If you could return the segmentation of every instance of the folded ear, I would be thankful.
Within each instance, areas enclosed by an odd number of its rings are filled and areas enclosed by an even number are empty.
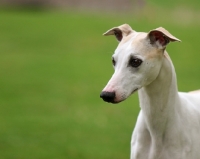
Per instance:
[[[166,46],[169,42],[173,42],[178,41],[178,42],[182,41],[172,35],[165,29],[161,27],[158,28],[153,30],[152,30],[147,34],[149,35],[147,35],[150,40],[150,43],[155,46],[161,49],[165,48]]]
[[[123,37],[127,36],[131,33],[134,32],[131,27],[127,24],[123,24],[123,25],[116,27],[113,28],[104,33],[103,35],[107,36],[110,35],[115,35],[115,36],[119,42],[123,39]]]

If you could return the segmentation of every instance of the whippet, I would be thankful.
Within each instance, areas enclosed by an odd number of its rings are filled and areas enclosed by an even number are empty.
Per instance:
[[[104,35],[115,35],[115,36],[119,42],[119,44],[112,57],[112,61],[115,71],[113,75],[101,93],[100,96],[104,101],[112,103],[118,103],[124,100],[132,94],[138,91],[139,97],[139,101],[141,109],[139,113],[135,128],[132,135],[131,144],[131,159],[200,159],[200,90],[187,93],[178,93],[176,75],[175,70],[171,60],[166,50],[166,47],[169,42],[181,41],[162,27],[152,30],[147,33],[134,31],[129,25],[125,24],[118,27],[115,27],[107,31]]]

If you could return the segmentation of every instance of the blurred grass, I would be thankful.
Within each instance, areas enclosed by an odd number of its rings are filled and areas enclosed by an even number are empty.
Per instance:
[[[5,159],[67,159],[102,159],[100,158],[108,159],[112,158],[119,159],[129,158],[130,142],[131,135],[139,109],[137,96],[136,94],[119,105],[113,105],[105,103],[99,98],[99,94],[111,76],[113,71],[111,64],[111,56],[117,44],[116,40],[112,37],[103,37],[102,33],[114,26],[120,25],[124,23],[129,23],[136,31],[148,31],[159,26],[163,26],[167,29],[174,35],[182,40],[182,43],[171,43],[167,49],[174,63],[177,72],[179,89],[183,91],[187,91],[200,88],[200,71],[199,56],[200,48],[199,44],[200,28],[200,22],[191,20],[184,24],[184,18],[175,20],[171,14],[170,17],[162,18],[167,15],[164,11],[158,15],[154,8],[147,8],[147,12],[141,11],[141,15],[137,14],[135,16],[132,14],[126,15],[69,11],[64,12],[58,11],[36,11],[0,10],[0,17],[0,99],[0,158]],[[195,16],[199,16],[195,11]]]

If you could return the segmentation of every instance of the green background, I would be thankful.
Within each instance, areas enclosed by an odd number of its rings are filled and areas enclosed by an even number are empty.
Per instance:
[[[110,78],[113,72],[111,61],[111,57],[117,45],[117,42],[114,37],[103,37],[102,34],[110,28],[126,23],[130,24],[134,30],[147,32],[152,29],[162,26],[171,32],[173,35],[182,40],[182,43],[171,43],[167,48],[169,54],[172,59],[176,69],[178,82],[179,91],[188,91],[200,88],[200,47],[199,43],[200,33],[200,13],[199,9],[200,1],[196,0],[190,1],[161,1],[153,0],[152,3],[148,2],[145,7],[127,13],[105,12],[104,13],[72,9],[62,10],[54,10],[44,9],[40,10],[24,9],[20,10],[16,8],[12,9],[1,8],[0,13],[0,159],[7,159],[122,159],[129,158],[130,150],[130,142],[131,136],[139,110],[139,106],[137,94],[132,95],[129,99],[117,105],[109,104],[104,102],[99,98],[99,94]]]

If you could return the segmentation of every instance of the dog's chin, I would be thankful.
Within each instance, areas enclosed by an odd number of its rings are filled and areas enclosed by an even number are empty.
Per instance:
[[[117,104],[124,101],[125,100],[130,96],[139,90],[137,89],[139,88],[135,89],[131,92],[131,94],[124,98],[118,100],[118,99],[113,100],[115,101],[113,101],[109,103],[116,104]]]
[[[117,104],[127,99],[125,97],[124,99],[118,100],[111,102],[113,104]]]

